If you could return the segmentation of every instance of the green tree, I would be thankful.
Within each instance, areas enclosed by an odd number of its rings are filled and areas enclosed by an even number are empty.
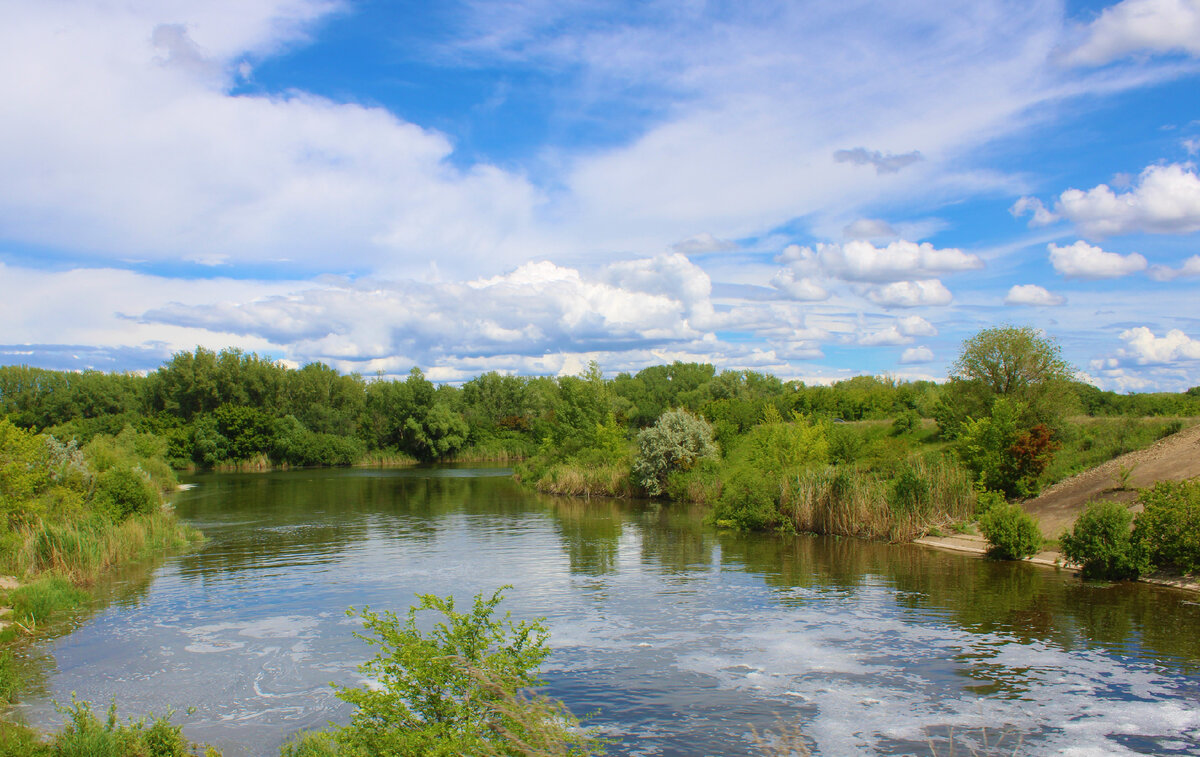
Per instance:
[[[1002,326],[983,330],[964,342],[960,354],[950,369],[950,381],[937,411],[937,417],[943,433],[954,437],[965,419],[988,416],[995,401],[1001,397],[1022,406],[1021,427],[1028,430],[1041,422],[1054,430],[1074,402],[1075,394],[1071,389],[1072,367],[1061,357],[1061,348],[1054,340],[1031,327]]]
[[[521,694],[521,690],[543,684],[536,671],[549,654],[547,629],[541,620],[514,623],[508,613],[495,617],[505,586],[488,596],[476,595],[471,611],[458,612],[453,598],[423,594],[402,620],[393,612],[347,611],[361,618],[370,634],[359,637],[378,649],[377,656],[360,666],[360,671],[378,684],[362,688],[344,687],[337,696],[356,707],[349,724],[333,733],[331,738],[349,754],[433,756],[469,755],[593,755],[599,746],[560,702]],[[443,616],[426,634],[418,626],[418,616],[430,610]]]

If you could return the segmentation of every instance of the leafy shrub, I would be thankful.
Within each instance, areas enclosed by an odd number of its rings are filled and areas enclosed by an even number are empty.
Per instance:
[[[72,695],[72,705],[58,708],[68,718],[65,727],[55,735],[50,749],[56,757],[188,757],[198,753],[182,734],[182,726],[171,722],[172,712],[160,717],[151,717],[148,725],[145,719],[131,720],[126,724],[118,722],[115,702],[110,706],[106,720],[102,722],[93,712],[88,702],[78,700]],[[209,757],[216,757],[220,754],[210,747],[205,753]]]
[[[674,409],[663,413],[652,426],[641,431],[637,437],[638,451],[632,467],[634,480],[652,496],[657,496],[663,493],[667,476],[675,471],[689,471],[701,460],[718,456],[718,450],[713,440],[713,431],[709,422],[682,409]]]
[[[955,449],[963,463],[976,474],[979,486],[1000,491],[1009,497],[1026,496],[1036,493],[1038,477],[1052,461],[1054,453],[1059,447],[1050,428],[1040,424],[1028,429],[1022,429],[1022,418],[1027,413],[1021,403],[1001,397],[993,403],[990,415],[966,420],[961,424]]]
[[[97,476],[94,500],[97,506],[118,522],[134,514],[145,514],[154,511],[161,503],[159,493],[146,474],[139,468],[122,466],[110,468]]]
[[[1133,538],[1131,531],[1132,515],[1124,505],[1110,501],[1089,503],[1076,521],[1072,531],[1063,535],[1060,540],[1062,554],[1068,561],[1081,565],[1081,575],[1087,579],[1103,579],[1114,580],[1135,578],[1147,569],[1145,554],[1140,543]]]
[[[913,409],[909,408],[902,411],[897,415],[893,421],[891,428],[891,433],[897,436],[911,433],[920,428],[920,418],[917,412]]]
[[[1023,559],[1037,553],[1041,548],[1043,540],[1038,525],[1032,517],[1017,505],[1005,503],[994,505],[982,514],[979,519],[980,528],[989,545],[988,556],[994,559],[1015,560]]]
[[[356,707],[348,725],[331,733],[332,740],[353,755],[593,755],[599,745],[562,704],[544,697],[523,696],[518,691],[543,684],[536,670],[549,654],[548,631],[541,620],[514,623],[507,614],[496,618],[496,609],[502,598],[503,586],[488,598],[477,594],[472,610],[459,613],[452,598],[423,594],[403,621],[391,612],[347,611],[361,618],[372,636],[359,636],[379,652],[359,668],[361,672],[381,685],[361,688],[341,687],[337,696]],[[316,757],[331,753],[329,739],[301,738],[292,754]],[[418,626],[418,615],[426,611],[439,612],[443,618],[424,634]]]
[[[1003,494],[993,490],[983,489],[977,491],[975,513],[979,516],[998,505],[1005,505],[1007,501]]]
[[[777,476],[764,476],[761,471],[751,468],[743,467],[733,472],[724,482],[720,497],[711,516],[714,522],[719,526],[748,530],[762,530],[777,525],[780,520],[778,505],[780,490]]]
[[[1180,482],[1157,482],[1153,488],[1141,490],[1138,501],[1144,505],[1144,511],[1137,516],[1134,531],[1134,538],[1143,545],[1152,564],[1157,568],[1184,574],[1200,571],[1200,479]]]
[[[847,424],[829,424],[826,429],[826,436],[828,443],[828,456],[831,463],[838,464],[853,463],[858,459],[865,444],[863,436],[856,428]]]

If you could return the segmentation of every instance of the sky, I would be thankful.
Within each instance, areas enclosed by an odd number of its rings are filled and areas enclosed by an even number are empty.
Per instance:
[[[594,359],[608,375],[683,359],[821,384],[861,374],[943,380],[966,337],[996,325],[1034,326],[1055,340],[1082,379],[1115,391],[1181,391],[1200,381],[1200,0],[1099,2],[698,0],[208,0],[0,0],[0,362],[58,369],[151,370],[180,350],[237,348],[295,365],[319,360],[345,372],[398,377],[417,365],[433,380],[457,382],[490,370],[527,375],[576,374]]]

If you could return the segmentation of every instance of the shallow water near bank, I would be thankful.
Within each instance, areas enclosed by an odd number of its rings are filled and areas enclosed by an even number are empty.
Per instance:
[[[753,753],[752,732],[797,726],[819,754],[946,754],[978,749],[987,754],[1187,754],[1200,752],[1200,603],[1194,595],[1147,585],[1085,585],[1068,573],[1018,564],[998,564],[918,547],[806,536],[742,535],[714,531],[688,508],[647,503],[552,498],[523,491],[499,468],[443,467],[390,470],[346,469],[196,476],[175,501],[179,514],[210,537],[204,548],[170,559],[69,633],[36,649],[56,661],[39,692],[30,692],[17,710],[29,723],[50,728],[61,722],[50,700],[69,701],[72,691],[102,708],[114,695],[127,715],[196,707],[183,721],[190,738],[219,746],[229,755],[273,755],[287,735],[349,717],[328,683],[360,683],[355,667],[372,652],[352,635],[360,626],[344,612],[348,606],[404,611],[417,592],[454,594],[464,606],[474,594],[512,583],[504,605],[516,618],[546,617],[554,652],[542,670],[550,693],[616,740],[609,754],[680,755]]]

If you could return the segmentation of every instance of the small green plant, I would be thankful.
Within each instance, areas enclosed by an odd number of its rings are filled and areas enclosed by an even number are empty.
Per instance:
[[[291,745],[291,755],[314,757],[332,753],[356,755],[587,755],[599,753],[601,745],[559,701],[523,693],[525,689],[543,684],[536,670],[549,654],[547,630],[542,620],[513,622],[508,614],[495,617],[505,586],[488,597],[476,594],[471,611],[458,612],[453,599],[424,593],[402,621],[395,613],[349,610],[348,614],[360,617],[372,635],[359,636],[380,651],[358,669],[378,684],[365,688],[341,687],[338,697],[357,707],[348,725],[325,736],[302,736]],[[418,616],[430,610],[443,616],[426,634],[418,626]],[[341,751],[330,751],[335,742]]]
[[[1114,476],[1114,482],[1119,490],[1126,491],[1130,489],[1132,475],[1138,465],[1134,464],[1128,467],[1123,464],[1119,464],[1118,468]]]
[[[182,726],[171,722],[172,712],[169,708],[165,716],[151,716],[148,723],[145,718],[122,723],[118,721],[115,701],[111,704],[104,722],[96,716],[88,702],[78,700],[73,693],[71,705],[58,707],[60,713],[67,717],[64,728],[55,735],[50,745],[50,753],[58,757],[188,757],[199,754],[200,748],[188,742],[182,734]],[[206,757],[220,757],[217,751],[208,746],[203,753]]]
[[[1035,554],[1042,548],[1042,537],[1036,521],[1027,513],[1017,505],[1006,503],[1002,505],[994,505],[980,516],[979,523],[982,532],[989,545],[988,556],[994,559],[1011,560],[1020,560]]]
[[[1141,490],[1139,501],[1145,509],[1136,517],[1133,537],[1145,547],[1149,560],[1157,568],[1181,574],[1200,572],[1200,479],[1178,482],[1157,482],[1153,488]]]
[[[920,428],[920,417],[914,409],[909,408],[900,412],[895,418],[891,426],[891,433],[896,436],[899,436],[912,433]]]
[[[1132,515],[1125,506],[1115,502],[1105,501],[1089,503],[1074,525],[1073,530],[1060,537],[1061,552],[1066,559],[1081,566],[1081,574],[1086,579],[1102,579],[1109,580],[1132,579],[1148,569],[1145,553],[1140,543],[1133,538],[1131,531]]]

